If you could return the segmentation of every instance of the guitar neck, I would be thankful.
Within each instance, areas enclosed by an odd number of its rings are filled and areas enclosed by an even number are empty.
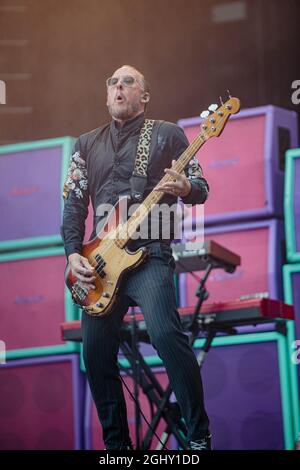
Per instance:
[[[165,193],[161,191],[155,191],[155,187],[145,199],[141,205],[135,210],[127,222],[117,228],[117,244],[120,248],[124,248],[137,230],[143,221],[150,213],[154,205],[158,203]],[[203,132],[197,136],[189,146],[181,155],[172,167],[174,171],[181,173],[192,158],[209,137],[205,132]],[[166,182],[172,181],[172,177],[166,174],[160,181],[156,187]]]

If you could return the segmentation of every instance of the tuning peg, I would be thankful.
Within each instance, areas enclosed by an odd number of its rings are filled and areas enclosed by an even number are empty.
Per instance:
[[[230,99],[232,97],[229,90],[227,90],[228,96]]]
[[[202,114],[201,112],[200,117],[204,119],[208,117],[210,114],[208,110],[204,110],[206,111],[202,111]]]
[[[216,104],[211,104],[208,108],[208,110],[213,112],[217,110],[215,109],[218,109],[218,105]]]
[[[224,103],[222,97],[221,96],[219,97],[220,103],[223,107]]]

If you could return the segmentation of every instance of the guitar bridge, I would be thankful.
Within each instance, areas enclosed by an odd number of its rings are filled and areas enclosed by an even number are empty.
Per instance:
[[[77,282],[72,286],[71,291],[72,296],[75,301],[75,302],[80,303],[84,302],[88,294],[88,290],[89,289],[85,288]]]

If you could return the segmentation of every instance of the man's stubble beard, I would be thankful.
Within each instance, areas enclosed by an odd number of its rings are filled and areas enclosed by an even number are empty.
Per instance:
[[[128,120],[130,119],[140,111],[139,103],[130,103],[132,104],[125,103],[125,108],[120,108],[118,104],[117,106],[114,102],[113,105],[108,105],[108,109],[111,116],[115,119]]]

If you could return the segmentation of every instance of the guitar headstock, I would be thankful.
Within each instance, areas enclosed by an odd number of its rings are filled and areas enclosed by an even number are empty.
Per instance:
[[[209,106],[208,111],[201,112],[201,117],[205,118],[201,125],[201,130],[205,136],[205,137],[209,138],[215,136],[219,136],[222,132],[228,119],[229,119],[230,115],[235,114],[240,110],[240,100],[237,98],[229,96],[231,97],[224,103],[222,101],[220,106],[214,104]]]

